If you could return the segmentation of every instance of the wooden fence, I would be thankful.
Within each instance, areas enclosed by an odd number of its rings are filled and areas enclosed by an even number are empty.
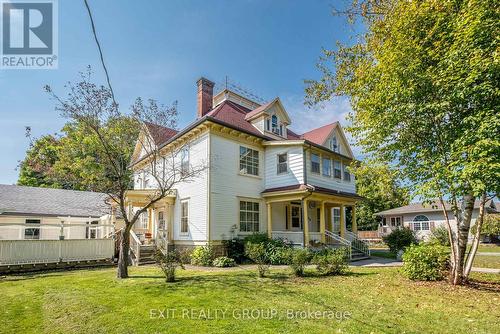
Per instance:
[[[78,239],[56,240],[0,240],[0,265],[32,264],[41,263],[52,263],[78,261],[92,261],[108,259],[112,259],[114,255],[114,239],[109,238],[105,239]]]

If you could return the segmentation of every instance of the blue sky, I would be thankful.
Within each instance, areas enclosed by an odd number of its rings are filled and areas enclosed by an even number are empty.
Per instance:
[[[177,99],[181,127],[192,121],[196,114],[196,80],[202,75],[214,81],[223,81],[225,76],[267,100],[279,95],[292,120],[292,129],[300,132],[336,120],[343,122],[350,105],[346,100],[336,100],[325,104],[324,108],[307,109],[303,106],[304,92],[304,79],[318,78],[320,74],[315,65],[323,47],[332,48],[336,41],[348,42],[353,33],[352,27],[343,18],[331,16],[331,7],[343,8],[346,2],[324,1],[263,1],[251,0],[229,1],[106,1],[89,0],[117,99],[122,108],[127,108],[136,97],[153,98],[168,105]],[[59,1],[59,68],[55,70],[0,70],[0,149],[2,153],[0,161],[0,183],[15,184],[18,174],[16,167],[19,160],[23,159],[28,142],[24,135],[24,127],[30,125],[35,136],[57,132],[65,122],[54,109],[54,104],[43,91],[43,85],[50,84],[59,94],[64,94],[64,83],[78,80],[78,73],[90,64],[94,69],[96,82],[104,83],[98,56],[83,1]]]

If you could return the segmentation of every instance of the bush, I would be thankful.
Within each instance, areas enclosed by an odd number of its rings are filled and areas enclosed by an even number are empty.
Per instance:
[[[222,243],[227,252],[227,256],[230,258],[234,259],[237,263],[242,263],[247,259],[245,255],[245,250],[244,241],[240,239],[234,239],[230,240],[223,240]]]
[[[266,251],[270,264],[275,265],[287,265],[291,263],[291,252],[292,246],[280,239],[270,239],[266,244]]]
[[[403,250],[407,247],[413,244],[417,244],[418,242],[415,235],[413,231],[407,228],[401,228],[393,231],[388,235],[383,237],[383,241],[387,244],[389,248],[392,253],[397,254],[399,250]]]
[[[429,241],[430,243],[449,247],[450,245],[449,239],[448,232],[447,228],[445,227],[440,226],[432,230],[431,235]]]
[[[304,275],[304,269],[306,265],[310,263],[312,257],[312,253],[306,248],[301,248],[297,249],[289,249],[288,251],[290,259],[290,266],[294,274],[299,277]]]
[[[234,259],[228,257],[222,256],[220,257],[219,257],[214,260],[213,261],[213,266],[218,267],[234,267],[236,264]]]
[[[164,273],[166,278],[166,282],[174,282],[175,280],[177,267],[180,267],[184,269],[184,267],[180,257],[180,254],[176,251],[170,251],[165,254],[161,250],[157,250],[155,254],[155,260],[161,269]]]
[[[338,275],[346,273],[348,270],[348,250],[343,247],[335,249],[328,248],[324,249],[315,254],[313,258],[313,262],[316,266],[319,273],[323,275]]]
[[[193,265],[204,266],[211,266],[214,258],[213,253],[212,247],[208,245],[204,246],[199,246],[195,248],[191,254],[191,264]]]
[[[269,261],[266,250],[266,245],[263,243],[250,243],[250,242],[245,245],[245,252],[246,256],[252,260],[253,262],[257,264],[259,277],[264,277],[266,272],[269,270]]]
[[[249,235],[244,238],[244,244],[251,243],[255,244],[258,243],[262,243],[266,244],[271,240],[268,236],[267,233],[254,233],[250,235]]]
[[[434,244],[424,244],[420,245],[412,245],[407,248],[403,256],[403,264],[402,271],[407,277],[413,280],[426,280],[428,281],[441,280],[446,276],[449,266],[449,251],[447,247]]]

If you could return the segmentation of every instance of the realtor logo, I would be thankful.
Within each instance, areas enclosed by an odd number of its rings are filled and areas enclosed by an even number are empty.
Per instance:
[[[57,2],[53,0],[38,1],[4,0],[0,0],[1,34],[1,59],[0,68],[5,69],[57,69]]]

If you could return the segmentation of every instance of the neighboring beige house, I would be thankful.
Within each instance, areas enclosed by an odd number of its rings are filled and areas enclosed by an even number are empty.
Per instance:
[[[446,221],[441,206],[437,201],[432,204],[414,203],[404,206],[376,213],[375,215],[381,217],[382,221],[378,230],[381,236],[388,234],[396,228],[405,227],[409,228],[415,232],[418,238],[423,239],[428,239],[434,229],[438,227],[446,227]],[[472,221],[471,225],[474,225],[479,213],[479,200],[476,200],[472,215]],[[497,207],[494,201],[490,200],[486,206],[487,212],[497,212]],[[448,215],[454,224],[453,214],[449,203],[446,204]],[[471,234],[469,238],[473,238]]]
[[[198,104],[195,121],[182,130],[178,131],[152,124],[146,124],[140,136],[153,139],[165,154],[176,148],[182,147],[181,163],[187,166],[204,162],[209,168],[193,181],[176,185],[174,193],[150,209],[134,227],[133,251],[139,249],[138,240],[142,243],[166,243],[171,247],[190,247],[207,244],[218,245],[223,240],[259,232],[266,233],[271,237],[284,239],[301,246],[319,243],[348,245],[354,251],[369,252],[364,244],[357,240],[354,204],[361,199],[356,193],[354,177],[347,168],[353,162],[354,156],[338,121],[299,135],[291,130],[293,120],[278,98],[262,104],[226,88],[214,94],[214,83],[202,77],[198,82]],[[140,207],[141,202],[157,186],[150,174],[142,145],[143,141],[138,141],[133,157],[134,181],[134,190],[128,193],[128,201],[131,206]],[[346,213],[353,218],[347,222]]]

